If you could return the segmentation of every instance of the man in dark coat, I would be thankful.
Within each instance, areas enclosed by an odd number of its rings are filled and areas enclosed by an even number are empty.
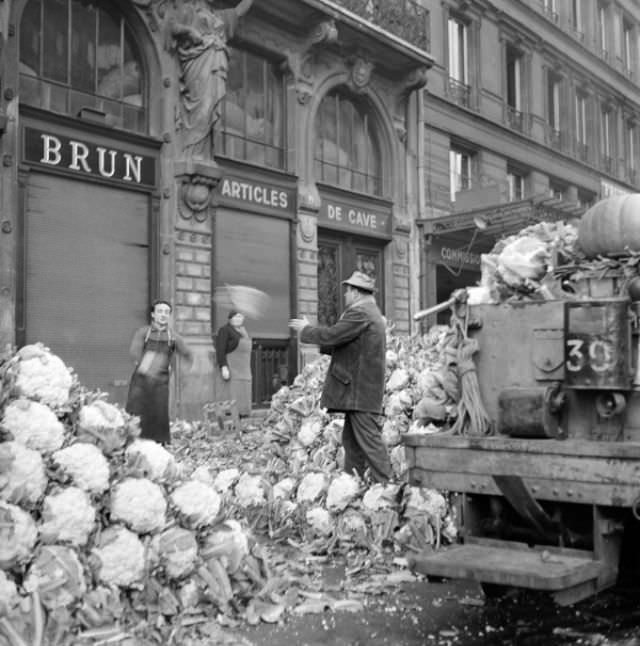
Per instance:
[[[345,452],[345,471],[349,473],[356,472],[361,477],[368,468],[373,481],[386,482],[392,473],[388,452],[382,440],[382,407],[384,391],[386,350],[385,321],[375,301],[374,294],[375,288],[373,278],[357,270],[350,278],[344,281],[346,308],[337,323],[329,327],[311,325],[306,318],[293,319],[288,323],[299,335],[300,342],[320,345],[320,351],[331,355],[331,360],[323,389],[321,405],[331,412],[345,412],[345,418],[342,436],[342,441]]]

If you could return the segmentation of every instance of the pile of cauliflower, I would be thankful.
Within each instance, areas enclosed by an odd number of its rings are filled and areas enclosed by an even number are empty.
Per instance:
[[[153,628],[161,633],[178,614],[202,612],[208,616],[244,610],[236,598],[248,599],[265,584],[265,561],[247,530],[224,514],[223,497],[212,483],[186,476],[170,451],[150,440],[140,439],[138,420],[102,398],[101,394],[84,390],[66,364],[39,343],[0,359],[0,646],[88,644],[98,638],[125,643],[138,643],[136,631]]]

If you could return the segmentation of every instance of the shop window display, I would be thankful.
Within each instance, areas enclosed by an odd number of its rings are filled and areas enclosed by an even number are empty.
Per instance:
[[[123,17],[115,13],[107,1],[88,3],[77,0],[29,0],[23,12],[20,30],[20,101],[25,104],[77,117],[85,107],[104,113],[106,124],[145,133],[147,126],[145,88],[143,66],[132,35],[126,25]]]

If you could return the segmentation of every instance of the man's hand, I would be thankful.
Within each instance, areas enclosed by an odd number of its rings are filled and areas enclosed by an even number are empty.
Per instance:
[[[298,333],[310,324],[306,316],[301,318],[294,318],[290,320],[288,324],[290,328],[291,328]]]
[[[230,372],[228,367],[226,366],[222,366],[221,370],[221,374],[222,378],[226,381],[230,379]]]

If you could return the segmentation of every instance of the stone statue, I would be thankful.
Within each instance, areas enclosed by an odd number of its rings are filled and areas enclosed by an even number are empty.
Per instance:
[[[182,123],[184,142],[184,157],[201,160],[213,160],[213,139],[214,129],[220,117],[220,104],[225,95],[228,65],[228,41],[234,34],[238,21],[250,8],[254,0],[241,0],[235,8],[217,10],[212,8],[210,0],[192,0],[192,2],[182,4],[173,15],[169,22],[170,49],[177,54],[181,70],[180,82]]]

